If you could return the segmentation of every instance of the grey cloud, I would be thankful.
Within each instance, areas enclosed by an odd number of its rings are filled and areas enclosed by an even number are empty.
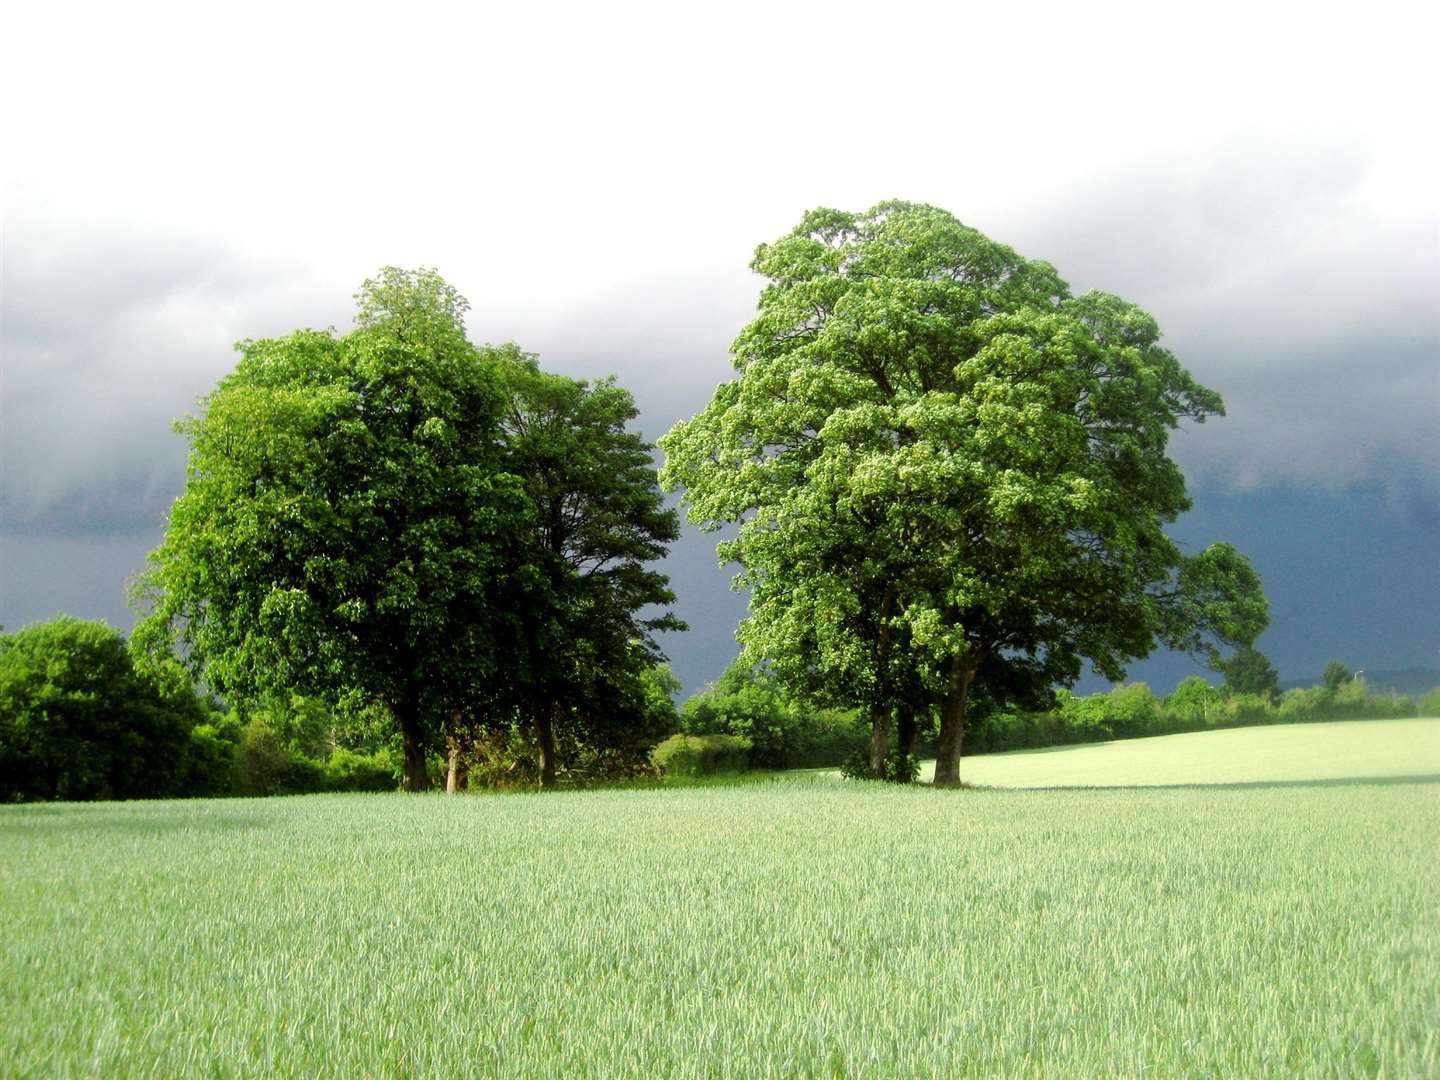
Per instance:
[[[1002,220],[1006,238],[1031,257],[1045,258],[1085,287],[1100,287],[1150,304],[1191,295],[1197,286],[1253,272],[1257,263],[1270,264],[1316,231],[1333,227],[1336,210],[1344,211],[1367,173],[1371,155],[1362,139],[1278,142],[1235,135],[1219,147],[1196,147],[1193,155],[1169,154],[1127,159],[1120,171],[1104,172],[1056,192],[1048,204]]]
[[[1202,364],[1190,364],[1199,377],[1225,394],[1228,416],[1177,433],[1173,445],[1176,458],[1194,482],[1250,490],[1282,483],[1318,484],[1336,490],[1367,481],[1401,492],[1419,487],[1440,498],[1440,441],[1434,437],[1434,418],[1440,406],[1440,363],[1433,348],[1404,342],[1339,344],[1299,355],[1276,354],[1276,363],[1204,371]]]
[[[127,631],[134,620],[125,595],[129,580],[145,566],[146,554],[158,545],[162,533],[158,526],[147,530],[124,530],[75,536],[0,532],[0,624],[8,631],[62,614],[102,620]]]
[[[752,317],[761,281],[743,265],[711,271],[693,270],[631,280],[604,290],[559,318],[535,318],[509,323],[504,329],[526,349],[540,353],[543,365],[576,377],[592,378],[611,374],[634,393],[640,413],[638,427],[652,440],[664,434],[676,421],[701,409],[719,383],[734,377],[728,347],[742,325]],[[471,331],[481,337],[490,328],[472,316]]]
[[[317,302],[321,288],[304,267],[253,258],[204,238],[148,231],[121,223],[89,226],[80,236],[21,220],[7,223],[0,328],[3,381],[0,385],[0,520],[6,530],[74,535],[148,527],[160,519],[183,478],[184,446],[170,429],[233,363],[232,343],[239,338],[286,331],[334,308],[333,296]]]
[[[1363,481],[1392,482],[1399,462],[1408,478],[1440,494],[1440,443],[1433,435],[1433,418],[1440,406],[1440,254],[1433,213],[1394,221],[1377,216],[1361,197],[1371,161],[1364,140],[1264,142],[1241,138],[1203,156],[1151,159],[1070,189],[1034,216],[1000,223],[995,233],[1028,255],[1052,261],[1077,290],[1100,288],[1138,302],[1159,319],[1168,344],[1198,379],[1224,395],[1230,415],[1176,438],[1176,456],[1202,482],[1247,488],[1287,482],[1318,483],[1337,488]]]
[[[1053,193],[1047,204],[982,220],[951,204],[956,214],[1029,256],[1051,260],[1076,289],[1105,288],[1138,302],[1159,318],[1168,343],[1197,377],[1225,394],[1230,416],[1176,433],[1173,449],[1197,493],[1197,514],[1212,494],[1314,489],[1314,521],[1358,486],[1384,493],[1391,526],[1410,537],[1433,538],[1440,515],[1440,445],[1433,433],[1440,393],[1440,276],[1431,222],[1376,219],[1358,196],[1370,162],[1363,141],[1325,145],[1234,143],[1226,153],[1157,159]],[[7,220],[0,313],[0,617],[11,626],[64,609],[125,621],[123,582],[157,540],[164,512],[183,484],[184,445],[169,428],[233,364],[232,341],[349,321],[355,277],[342,268],[255,257],[235,245],[195,235],[106,221]],[[636,395],[642,431],[652,440],[704,405],[717,383],[732,377],[728,344],[753,313],[761,282],[744,266],[751,246],[775,236],[756,234],[705,261],[570,293],[564,301],[506,306],[473,293],[469,332],[476,341],[516,340],[554,370],[589,378],[613,373]],[[693,633],[671,644],[687,686],[712,677],[734,651],[733,628],[744,602],[726,589],[730,572],[714,567],[713,538],[687,534],[669,561]]]

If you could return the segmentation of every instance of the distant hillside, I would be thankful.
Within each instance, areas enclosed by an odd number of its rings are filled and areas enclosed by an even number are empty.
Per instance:
[[[1369,691],[1383,693],[1388,691],[1413,696],[1418,696],[1440,686],[1440,669],[1430,668],[1411,668],[1394,670],[1372,669],[1362,669]],[[1322,680],[1319,674],[1307,679],[1282,681],[1280,685],[1281,689],[1305,688],[1319,684]]]

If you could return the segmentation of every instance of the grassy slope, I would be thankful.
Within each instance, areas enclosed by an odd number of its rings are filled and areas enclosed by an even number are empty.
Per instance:
[[[1021,787],[1229,784],[1421,776],[1440,778],[1440,722],[1431,718],[1249,727],[981,756],[962,760],[962,778],[969,783],[986,786]]]
[[[813,778],[754,787],[463,798],[371,796],[0,809],[0,1075],[145,1074],[829,1075],[1432,1075],[1440,1070],[1440,786],[1433,781],[1288,784],[1316,766],[1301,740],[1269,768],[1270,786],[1043,791],[886,789]],[[1436,774],[1435,723],[1363,726],[1375,775]],[[1078,782],[1062,763],[1109,747],[1006,756],[1040,785]],[[1172,755],[1135,741],[1141,762],[1112,762],[1121,783],[1152,776]],[[1223,732],[1188,737],[1193,764]]]

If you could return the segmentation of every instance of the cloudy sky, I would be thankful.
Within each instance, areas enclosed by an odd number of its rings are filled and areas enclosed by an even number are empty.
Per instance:
[[[1440,161],[1434,131],[1436,18],[1411,5],[1192,5],[1178,18],[1167,5],[781,5],[511,5],[504,16],[428,5],[71,5],[60,1],[5,15],[0,53],[0,624],[11,629],[61,611],[130,626],[123,586],[158,540],[167,507],[183,486],[184,446],[168,427],[234,363],[234,340],[349,322],[355,286],[382,265],[435,266],[472,301],[471,338],[517,341],[553,369],[584,377],[615,373],[635,394],[650,438],[701,407],[729,372],[728,343],[753,312],[760,283],[746,268],[755,244],[778,237],[815,205],[860,209],[892,196],[935,204],[1027,255],[1052,261],[1075,289],[1112,290],[1150,310],[1191,372],[1225,396],[1229,417],[1178,433],[1172,449],[1189,476],[1196,507],[1175,529],[1188,544],[1228,538],[1250,553],[1267,581],[1275,621],[1261,643],[1287,679],[1313,675],[1333,655],[1361,668],[1440,667]],[[689,534],[670,558],[689,632],[667,642],[677,672],[692,689],[725,666],[742,608],[707,538]],[[1165,691],[1190,668],[1183,659],[1160,656],[1133,669]]]

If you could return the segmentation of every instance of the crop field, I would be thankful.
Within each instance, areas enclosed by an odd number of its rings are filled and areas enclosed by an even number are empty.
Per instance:
[[[371,795],[0,808],[0,1075],[207,1076],[301,1075],[702,1076],[1432,1076],[1440,1072],[1440,720],[1229,731],[964,761],[970,781],[1029,787],[943,791],[846,783],[816,774],[745,786],[468,797]],[[1361,755],[1347,775],[1340,744]]]
[[[979,756],[962,761],[962,779],[976,785],[1026,788],[1047,787],[1217,785],[1401,780],[1419,776],[1440,782],[1440,722],[1431,718],[1261,726]],[[933,772],[933,763],[921,769],[926,780]]]

